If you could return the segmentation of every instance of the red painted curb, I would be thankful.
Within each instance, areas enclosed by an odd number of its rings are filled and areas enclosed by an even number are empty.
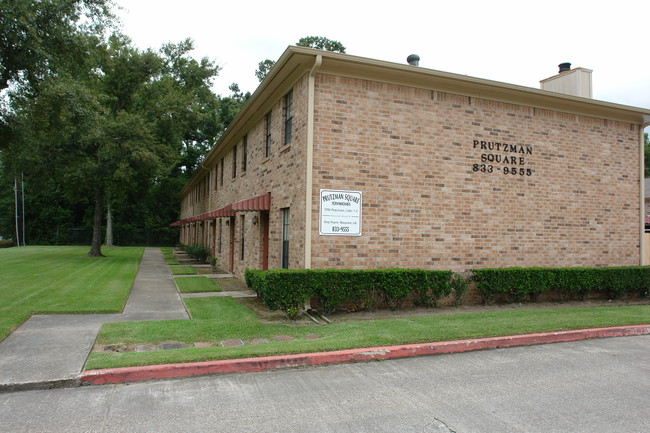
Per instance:
[[[642,325],[552,332],[522,335],[403,345],[289,355],[285,355],[188,363],[92,370],[81,373],[80,378],[82,385],[94,385],[133,382],[147,380],[177,378],[213,374],[253,372],[294,367],[391,359],[425,355],[457,353],[470,351],[538,344],[575,341],[587,339],[650,334],[650,324]]]

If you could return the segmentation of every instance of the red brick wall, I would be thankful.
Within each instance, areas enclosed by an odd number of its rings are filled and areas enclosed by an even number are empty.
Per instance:
[[[624,123],[408,87],[321,74],[317,76],[316,94],[312,247],[314,268],[379,268],[398,267],[463,270],[482,267],[638,265],[639,261],[639,126]],[[318,236],[319,188],[358,190],[363,192],[362,237]],[[491,163],[493,173],[481,172],[481,155],[516,156],[515,164]],[[517,146],[515,152],[481,150],[480,141],[504,143]],[[516,167],[518,175],[504,174],[504,167]]]

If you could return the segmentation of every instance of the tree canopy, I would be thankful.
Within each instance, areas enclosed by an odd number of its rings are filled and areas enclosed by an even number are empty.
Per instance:
[[[26,185],[26,214],[30,237],[41,243],[59,242],[59,229],[93,226],[90,255],[101,255],[101,229],[104,207],[112,209],[113,221],[123,229],[171,229],[167,225],[179,217],[178,194],[211,148],[251,95],[232,83],[229,95],[215,95],[210,88],[220,68],[208,59],[193,59],[190,54],[194,46],[190,40],[167,44],[157,50],[136,48],[126,36],[117,33],[112,0],[1,0],[0,5],[0,106],[0,235],[12,237],[15,182],[24,178]],[[332,51],[345,52],[343,45],[327,38],[311,36],[299,39],[297,45]],[[258,78],[262,81],[275,62],[267,60],[260,63]]]
[[[295,46],[299,46],[317,49],[333,52],[345,53],[346,49],[340,42],[320,36],[307,36],[299,39]],[[254,72],[259,81],[262,82],[275,64],[275,61],[268,59],[261,61],[258,65],[258,69]]]
[[[55,75],[40,80],[35,95],[14,95],[13,118],[7,122],[13,132],[13,137],[5,146],[7,164],[16,171],[27,173],[32,180],[44,178],[54,179],[71,202],[91,197],[94,203],[93,222],[93,237],[90,255],[101,256],[101,228],[104,204],[108,197],[125,197],[137,192],[144,193],[168,176],[180,175],[196,166],[206,147],[211,145],[223,128],[217,115],[218,99],[210,89],[212,79],[220,69],[207,59],[195,60],[187,54],[193,49],[191,40],[166,45],[158,52],[134,48],[127,36],[113,35],[105,42],[98,42],[86,62],[87,68],[81,73],[61,70]]]
[[[296,45],[299,46],[313,48],[333,52],[346,53],[346,48],[340,42],[333,40],[320,36],[309,36],[300,38]]]
[[[100,34],[112,21],[111,0],[3,0],[0,4],[0,27],[2,31],[0,38],[0,90],[6,89],[12,81],[17,84],[32,83],[41,79],[49,73],[56,70],[73,68],[84,55],[86,46],[77,36],[84,34]]]

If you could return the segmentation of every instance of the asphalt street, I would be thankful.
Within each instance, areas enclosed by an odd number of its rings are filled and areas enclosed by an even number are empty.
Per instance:
[[[647,433],[650,429],[650,335],[602,339],[376,362],[258,373],[236,374],[133,384],[17,392],[0,394],[0,432],[201,432],[455,432],[459,433],[558,432],[605,432]]]

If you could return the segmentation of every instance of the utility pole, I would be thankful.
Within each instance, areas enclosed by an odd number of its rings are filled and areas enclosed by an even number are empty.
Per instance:
[[[25,236],[26,229],[25,224],[25,204],[24,175],[25,174],[21,173],[21,192],[22,214],[22,245],[26,247]]]
[[[15,203],[15,222],[16,238],[16,242],[17,246],[20,246],[19,223],[19,209],[18,194],[18,190],[17,177],[15,177],[14,180]]]

